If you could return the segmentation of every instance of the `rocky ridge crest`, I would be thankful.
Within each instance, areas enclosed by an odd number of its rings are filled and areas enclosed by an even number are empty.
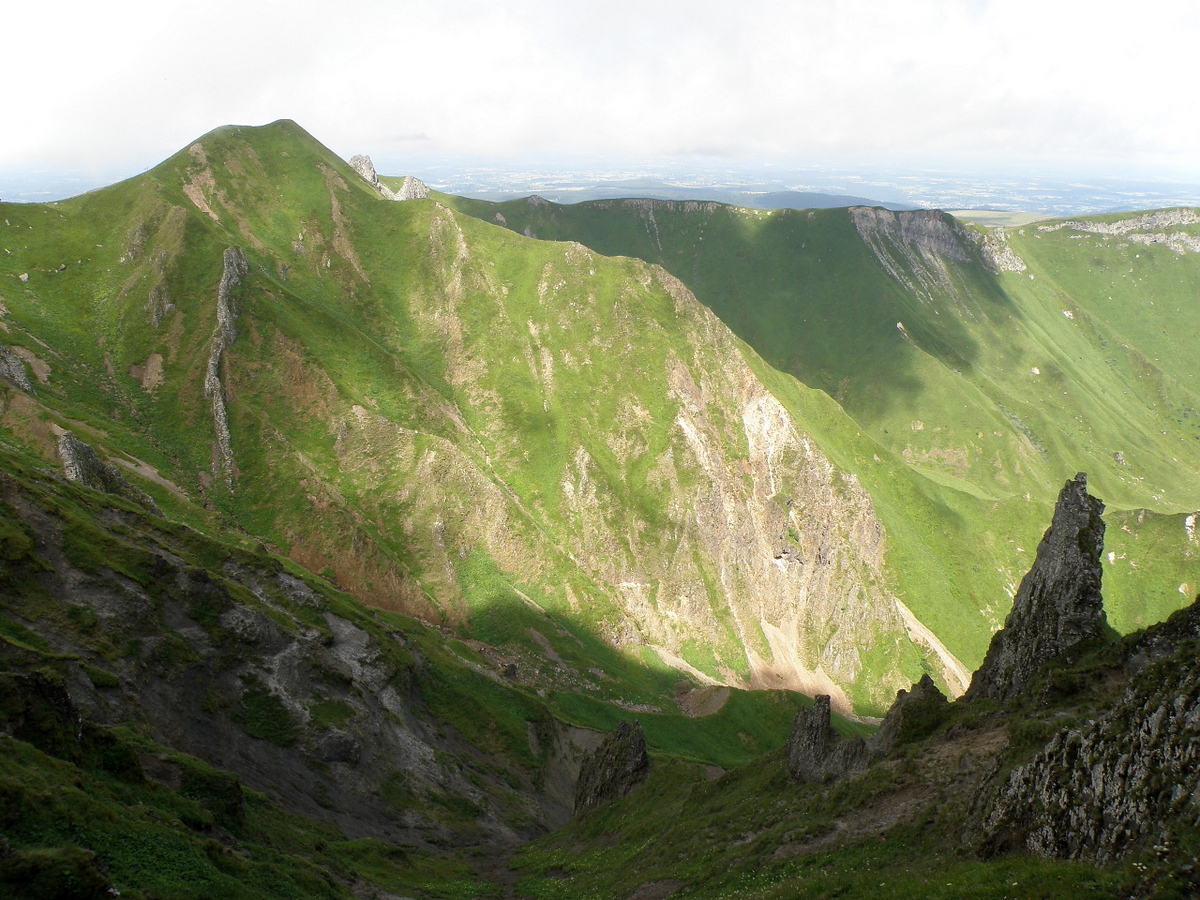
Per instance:
[[[394,191],[381,182],[369,156],[359,154],[351,157],[348,161],[351,167],[380,194],[388,200],[405,201],[415,199],[423,199],[429,197],[429,187],[419,179],[410,175],[405,176],[399,189]]]

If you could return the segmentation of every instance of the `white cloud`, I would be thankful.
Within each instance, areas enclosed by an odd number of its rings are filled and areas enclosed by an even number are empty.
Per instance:
[[[325,2],[118,2],[106,4],[71,2],[28,4],[6,14],[6,126],[0,134],[0,166],[114,164],[161,158],[207,129],[230,122],[255,124],[290,116],[341,153],[363,150],[383,156],[414,152],[494,157],[562,152],[639,156],[715,153],[737,156],[1081,159],[1114,165],[1190,165],[1200,134],[1190,88],[1200,15],[1190,3],[1164,2],[1137,6],[1029,0],[745,0],[736,4],[706,0],[511,0],[505,3],[452,0]]]

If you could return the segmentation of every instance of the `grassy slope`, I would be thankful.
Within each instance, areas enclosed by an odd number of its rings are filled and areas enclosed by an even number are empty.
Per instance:
[[[1083,648],[1046,666],[1026,694],[1007,706],[979,700],[933,705],[911,718],[897,744],[861,773],[802,784],[791,779],[779,754],[767,754],[755,764],[712,780],[699,768],[676,763],[657,766],[646,784],[628,796],[573,820],[558,832],[524,846],[512,866],[525,876],[520,886],[536,900],[572,897],[608,900],[670,888],[678,898],[791,898],[860,897],[1021,898],[1194,897],[1197,832],[1190,813],[1168,803],[1147,802],[1147,824],[1171,838],[1152,837],[1118,849],[1120,861],[1101,865],[1005,849],[989,843],[997,834],[1022,833],[1019,820],[986,824],[984,813],[1008,773],[1032,760],[1048,743],[1101,716],[1129,694],[1133,635],[1119,642]],[[1136,689],[1153,693],[1166,675],[1194,659],[1195,643],[1184,639]],[[1076,764],[1087,771],[1092,757]],[[1110,739],[1120,741],[1119,725]]]
[[[607,900],[631,896],[641,885],[672,882],[681,898],[700,898],[781,900],[800,897],[959,898],[1102,898],[1113,897],[1121,876],[1089,866],[1030,858],[1010,858],[985,864],[955,850],[945,838],[946,821],[908,823],[857,840],[851,835],[829,848],[798,856],[779,851],[830,832],[834,818],[903,788],[903,778],[868,776],[825,790],[791,784],[777,755],[713,782],[701,770],[677,764],[656,769],[647,784],[628,798],[616,802],[523,849],[513,866],[525,876],[520,887],[537,900]]]
[[[986,647],[987,630],[1004,616],[1012,587],[1027,568],[1051,499],[1064,477],[1082,469],[1113,511],[1148,510],[1151,522],[1168,516],[1141,562],[1136,585],[1112,565],[1111,619],[1124,631],[1161,618],[1186,600],[1200,576],[1183,528],[1183,515],[1200,505],[1200,446],[1194,439],[1193,373],[1185,343],[1195,331],[1195,305],[1185,302],[1200,286],[1200,263],[1162,247],[1109,248],[1103,267],[1064,231],[1041,233],[1032,225],[1010,239],[1030,266],[1029,272],[992,275],[978,263],[950,265],[952,287],[917,294],[885,274],[843,210],[761,212],[713,205],[610,201],[561,206],[514,201],[498,204],[447,198],[463,211],[548,240],[577,240],[604,253],[633,255],[661,264],[683,281],[770,364],[834,398],[862,430],[890,453],[880,453],[838,424],[823,432],[810,412],[805,419],[834,459],[864,479],[890,532],[890,559],[906,601],[965,661],[976,662]]]
[[[622,621],[617,597],[594,573],[639,565],[620,544],[608,544],[590,569],[573,561],[571,548],[592,543],[593,526],[560,510],[561,482],[579,445],[591,451],[607,529],[644,536],[637,553],[663,567],[678,549],[662,533],[669,501],[648,480],[655,460],[672,450],[675,406],[655,382],[670,354],[703,366],[664,291],[641,284],[646,271],[632,260],[606,260],[510,233],[581,240],[601,252],[642,256],[676,273],[747,342],[746,360],[839,467],[859,475],[887,529],[889,576],[904,602],[969,666],[979,660],[1029,560],[1062,474],[1083,469],[1116,511],[1147,509],[1116,539],[1109,612],[1121,630],[1164,617],[1200,582],[1196,560],[1183,553],[1183,513],[1196,505],[1197,445],[1188,431],[1189,396],[1170,364],[1154,370],[1152,339],[1179,316],[1167,310],[1155,332],[1117,303],[1067,320],[1062,297],[1092,296],[1065,232],[1012,236],[1036,276],[989,274],[977,265],[951,266],[951,287],[919,297],[883,272],[844,211],[747,211],[713,205],[593,203],[569,207],[440,199],[493,224],[498,212],[511,230],[448,214],[430,203],[385,204],[342,163],[290,122],[265,129],[220,129],[140,178],[57,205],[3,206],[10,254],[0,258],[11,341],[40,352],[52,374],[37,390],[45,410],[15,396],[2,424],[54,460],[49,423],[83,423],[85,440],[148,462],[181,487],[182,499],[150,482],[143,485],[169,513],[205,529],[234,526],[339,581],[370,602],[455,623],[519,653],[540,654],[539,634],[579,672],[594,662],[614,680],[609,691],[574,683],[594,697],[659,704],[673,675],[653,659],[611,653],[604,640]],[[239,335],[222,368],[240,472],[232,495],[210,480],[213,425],[203,389],[222,251],[244,245],[253,265],[239,296]],[[1196,267],[1144,249],[1167,257],[1139,274],[1141,291],[1187,293]],[[650,414],[635,454],[615,454],[609,425],[632,399]],[[733,630],[683,654],[703,670],[745,666]],[[162,356],[163,387],[143,390],[132,367],[149,368],[154,354]],[[557,360],[588,347],[583,365],[546,367],[539,346]],[[869,671],[888,667],[886,641],[864,652]],[[480,553],[479,528],[509,536]],[[901,665],[911,678],[920,672],[914,655]],[[589,365],[603,365],[604,392]],[[214,212],[202,213],[182,185]]]
[[[17,856],[0,863],[0,885],[14,890],[26,862],[49,897],[55,879],[79,879],[90,872],[87,853],[97,853],[124,896],[349,897],[354,882],[436,898],[474,897],[492,890],[469,873],[471,817],[481,813],[454,796],[397,796],[397,808],[458,829],[464,846],[437,853],[374,839],[348,841],[335,825],[292,813],[237,783],[236,777],[160,744],[171,723],[138,720],[117,729],[90,721],[61,730],[12,716],[5,678],[33,673],[62,685],[85,676],[99,689],[113,689],[133,665],[140,672],[163,664],[153,638],[130,642],[97,624],[84,599],[68,605],[46,592],[35,537],[7,500],[0,500],[0,717],[21,737],[0,739],[0,825]],[[627,713],[566,693],[541,698],[533,688],[486,678],[478,670],[482,661],[469,647],[414,619],[364,606],[316,577],[307,576],[317,607],[295,605],[280,593],[260,602],[243,589],[237,597],[291,627],[328,628],[321,611],[328,609],[395,648],[394,633],[403,637],[402,663],[411,673],[421,712],[438,732],[451,731],[472,748],[450,764],[470,772],[499,772],[509,785],[538,777],[547,759],[530,748],[529,729],[547,729],[552,717],[582,726],[610,728]],[[151,596],[158,596],[151,548],[161,548],[228,588],[230,570],[295,571],[290,563],[143,513],[136,505],[47,477],[38,460],[0,445],[0,480],[6,497],[51,522],[73,564],[87,573],[113,569]],[[701,720],[676,715],[642,715],[649,745],[656,758],[733,768],[779,745],[803,699],[783,692],[737,692],[719,713]],[[186,772],[181,786],[172,787],[143,776],[145,754],[166,755]],[[243,728],[255,737],[280,743],[265,722],[248,717]],[[198,662],[184,653],[160,677],[182,678],[181,670]],[[328,704],[326,724],[342,725],[351,708]],[[502,816],[521,816],[502,793],[492,792]],[[165,646],[173,639],[170,625],[159,622]],[[82,651],[53,652],[66,639]],[[861,733],[861,727],[838,720],[844,733]],[[242,644],[239,653],[253,657],[254,649]]]
[[[709,593],[719,624],[702,642],[679,652],[700,669],[746,674],[743,644],[702,562],[676,566],[680,540],[669,525],[676,501],[651,482],[662,477],[660,460],[690,452],[672,425],[679,407],[661,382],[669,361],[677,358],[696,373],[714,368],[710,350],[694,333],[706,323],[682,320],[671,296],[633,259],[610,260],[521,237],[426,202],[384,203],[339,160],[289,122],[260,129],[221,128],[138,179],[56,205],[3,207],[15,253],[0,260],[11,342],[31,346],[51,367],[34,403],[15,394],[3,420],[13,438],[35,443],[54,461],[52,424],[73,427],[107,453],[143,459],[178,486],[182,497],[153,484],[145,486],[165,510],[201,528],[233,528],[261,539],[313,571],[324,572],[372,603],[451,623],[484,640],[506,638],[517,652],[541,653],[535,628],[560,656],[603,670],[611,681],[592,695],[660,704],[674,674],[607,648],[623,617],[612,581],[637,577],[638,569],[695,568],[689,578]],[[213,442],[210,402],[203,392],[223,249],[242,245],[252,265],[237,295],[237,337],[221,366],[239,473],[232,493],[212,478]],[[584,446],[600,508],[591,520],[560,508],[562,481]],[[725,455],[741,459],[745,443],[725,410],[715,409]],[[877,663],[919,675],[917,653]],[[134,377],[161,363],[162,385],[145,387]],[[821,397],[791,388],[796,414]],[[643,418],[635,427],[615,426],[632,408]],[[676,465],[682,489],[701,474]],[[595,548],[586,566],[571,557],[579,546]],[[764,379],[775,374],[746,353]],[[531,597],[545,613],[524,609]]]
[[[614,340],[633,327],[654,332],[646,350],[611,374],[615,386],[638,391],[659,421],[675,415],[647,373],[662,367],[665,354],[690,355],[665,292],[640,289],[630,297],[631,262],[563,261],[561,250],[465,219],[473,301],[462,308],[464,353],[489,354],[496,368],[466,386],[446,381],[446,338],[427,314],[454,259],[457,223],[428,203],[381,203],[343,164],[289,122],[262,129],[220,129],[140,178],[57,205],[4,207],[14,254],[3,258],[6,342],[32,347],[51,367],[33,398],[3,387],[4,435],[56,464],[51,426],[69,427],[110,456],[144,460],[181,488],[181,496],[131,474],[172,517],[254,548],[259,538],[379,604],[448,618],[468,634],[532,659],[532,680],[550,687],[562,717],[578,724],[611,727],[614,713],[600,701],[615,699],[667,709],[648,718],[652,746],[728,766],[782,739],[798,701],[738,693],[723,713],[675,733],[670,696],[680,674],[649,655],[617,653],[599,634],[619,616],[611,600],[550,541],[538,537],[557,528],[554,505],[566,449],[617,416],[616,393],[597,392],[589,372],[559,371],[553,407],[546,409],[520,342],[495,348],[499,325],[544,317],[535,283],[557,267],[596,267],[587,294]],[[240,474],[232,494],[210,478],[213,427],[203,383],[223,248],[245,245],[252,269],[238,295],[238,336],[223,368]],[[436,517],[452,528],[488,490],[514,493],[519,545],[503,568],[482,548],[454,555],[449,574],[426,552]],[[664,430],[650,430],[651,445],[633,461],[601,457],[598,474],[620,503],[612,515],[653,524],[662,501],[645,491],[646,465],[667,443]],[[562,348],[584,343],[599,326],[590,317],[574,324],[560,317],[556,340]],[[134,376],[156,353],[162,357],[162,385],[145,389]],[[599,683],[566,676],[544,656],[543,638],[570,671],[603,671]],[[424,591],[447,587],[461,598],[461,608],[437,608]],[[194,184],[219,221],[196,209],[179,185]],[[431,448],[450,460],[433,473],[416,465]],[[438,492],[424,498],[411,486],[439,478]],[[430,257],[431,234],[446,241],[447,255]],[[496,281],[489,295],[480,287],[480,270]],[[482,404],[470,392],[496,385]],[[631,326],[629,303],[646,316]],[[363,425],[353,410],[372,414]]]

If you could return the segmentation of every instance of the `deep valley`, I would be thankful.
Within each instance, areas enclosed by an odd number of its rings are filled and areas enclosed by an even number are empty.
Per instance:
[[[1173,209],[985,227],[933,210],[740,208],[711,202],[617,199],[558,206],[536,197],[495,204],[432,192],[413,177],[379,177],[365,156],[343,161],[293,122],[216,129],[141,176],[55,204],[0,203],[0,880],[13,897],[675,898],[1196,896],[1200,803],[1196,774],[1200,471],[1200,211]]]

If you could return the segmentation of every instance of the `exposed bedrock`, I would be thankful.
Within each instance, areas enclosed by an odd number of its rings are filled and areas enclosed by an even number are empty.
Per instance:
[[[584,758],[581,765],[576,789],[575,810],[577,814],[594,808],[604,803],[627,795],[648,777],[650,766],[644,734],[638,723],[621,722],[602,744]]]
[[[994,635],[981,668],[976,672],[965,697],[1007,700],[1019,695],[1040,666],[1059,657],[1078,644],[1103,637],[1108,631],[1101,593],[1101,558],[1105,526],[1101,517],[1105,504],[1088,494],[1086,475],[1081,473],[1065,485],[1059,495],[1051,525],[1039,545],[1034,564],[1021,583],[1003,629]]]

